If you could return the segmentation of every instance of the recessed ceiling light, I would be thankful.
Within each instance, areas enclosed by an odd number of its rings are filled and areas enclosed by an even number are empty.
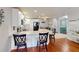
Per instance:
[[[64,18],[68,18],[67,14],[66,16],[65,14]]]
[[[33,11],[36,13],[39,11],[35,10]]]

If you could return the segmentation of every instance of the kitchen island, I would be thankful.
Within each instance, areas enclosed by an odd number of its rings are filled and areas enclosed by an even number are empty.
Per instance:
[[[52,31],[45,29],[41,29],[37,31],[24,31],[17,33],[13,33],[16,34],[26,34],[26,36],[27,48],[33,47],[37,46],[37,40],[39,40],[39,33],[47,33],[47,31],[50,35],[52,32]],[[16,49],[16,45],[15,47],[13,36],[12,35],[11,42],[11,49],[10,50]],[[49,34],[48,36],[48,44],[49,42]],[[23,48],[23,47],[22,46],[22,48]]]

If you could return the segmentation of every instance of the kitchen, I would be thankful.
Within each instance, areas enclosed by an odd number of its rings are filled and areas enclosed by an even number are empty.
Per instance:
[[[35,47],[37,47],[37,42],[39,39],[39,33],[48,33],[47,46],[48,44],[47,48],[48,46],[48,52],[51,52],[49,51],[53,52],[54,50],[53,51],[54,47],[54,45],[58,44],[59,45],[58,43],[55,43],[58,42],[64,41],[64,43],[66,42],[66,44],[64,46],[68,44],[67,42],[68,41],[70,42],[76,40],[76,38],[72,39],[73,37],[71,33],[72,33],[71,30],[71,28],[73,32],[74,29],[70,27],[74,26],[73,25],[72,20],[74,20],[78,19],[78,12],[77,12],[78,10],[79,8],[75,8],[75,10],[76,12],[74,13],[74,8],[68,8],[62,7],[58,8],[52,7],[48,8],[50,7],[19,7],[15,8],[11,7],[13,8],[9,7],[11,8],[8,7],[4,8],[6,7],[1,7],[0,9],[3,9],[4,13],[4,17],[5,18],[1,19],[5,21],[1,23],[3,24],[0,24],[1,28],[0,26],[1,35],[0,33],[1,44],[4,46],[1,46],[0,51],[13,51],[17,49],[17,46],[15,46],[15,42],[14,39],[13,34],[26,34],[26,39],[28,43],[27,44],[27,49],[28,51],[30,47],[32,50],[30,51],[34,52],[32,51],[33,49],[33,47],[37,49],[35,50],[38,50],[37,52],[39,52],[39,50]],[[50,46],[50,40],[51,42],[50,38],[51,34],[54,34],[54,30],[52,29],[55,29],[55,35],[54,39],[51,40],[54,40],[55,38],[55,42],[54,41],[52,42],[53,44],[52,43],[50,48],[49,44]],[[58,50],[57,50],[58,48],[56,45],[55,48],[56,48],[55,51],[61,51],[61,50],[63,51],[66,50],[62,48]],[[77,31],[78,33],[79,27],[78,29],[77,24],[73,24],[76,26],[73,28],[77,28],[76,32]],[[74,45],[76,45],[78,41],[73,44]],[[64,52],[68,51],[72,51],[70,50],[67,50]],[[72,11],[73,13],[71,13]],[[66,39],[67,41],[65,41]],[[24,48],[23,46],[22,48]]]

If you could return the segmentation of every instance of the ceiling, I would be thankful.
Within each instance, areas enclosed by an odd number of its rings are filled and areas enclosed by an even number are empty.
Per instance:
[[[21,7],[19,8],[24,15],[29,18],[33,18],[44,17],[54,18],[58,18],[66,15],[70,18],[68,19],[79,19],[79,8],[77,7]]]

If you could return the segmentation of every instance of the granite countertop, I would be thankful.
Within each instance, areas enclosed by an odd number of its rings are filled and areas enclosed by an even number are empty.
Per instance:
[[[37,31],[24,31],[17,33],[20,34],[28,34],[26,35],[31,34],[36,34],[49,32],[51,35],[52,31],[45,29],[40,29]]]

